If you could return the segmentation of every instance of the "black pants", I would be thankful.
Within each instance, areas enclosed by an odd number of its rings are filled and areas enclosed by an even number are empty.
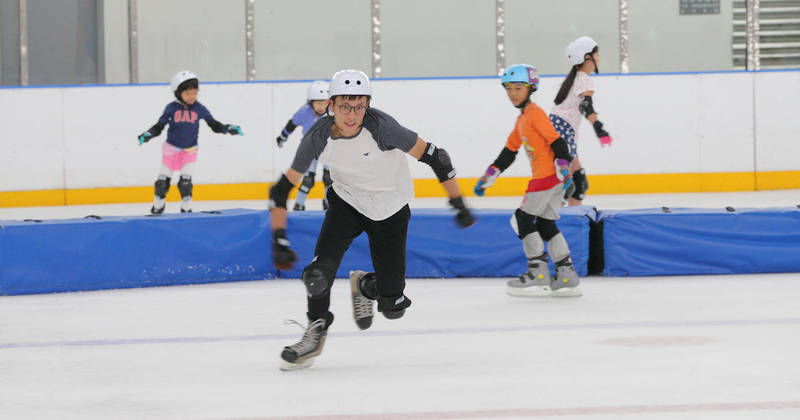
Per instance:
[[[405,288],[406,248],[408,225],[410,214],[409,205],[405,206],[389,218],[379,221],[372,220],[361,214],[337,195],[333,187],[328,189],[327,196],[329,206],[315,247],[315,259],[311,264],[322,270],[328,277],[331,285],[345,253],[355,238],[363,232],[367,233],[372,261],[375,271],[378,296],[384,298],[400,298]],[[308,299],[308,317],[313,320],[326,317],[330,306],[330,293],[326,293],[322,296]]]

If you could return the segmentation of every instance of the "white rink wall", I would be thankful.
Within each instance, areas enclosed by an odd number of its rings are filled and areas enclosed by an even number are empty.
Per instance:
[[[800,169],[800,146],[791,99],[800,97],[800,71],[750,72],[631,75],[597,75],[595,105],[615,141],[612,148],[601,149],[589,124],[584,121],[579,142],[580,158],[593,174],[629,174],[782,171]],[[137,85],[0,89],[0,112],[5,122],[0,142],[0,191],[67,189],[151,185],[160,165],[160,145],[167,133],[140,147],[135,137],[155,123],[172,96],[167,85]],[[423,138],[449,150],[461,177],[478,177],[500,151],[518,113],[507,100],[498,78],[376,80],[373,84],[374,99],[372,105],[391,114]],[[201,83],[200,99],[220,122],[240,124],[246,135],[242,137],[215,134],[201,123],[200,149],[195,178],[197,184],[269,182],[288,167],[299,142],[299,127],[284,149],[278,149],[273,138],[305,99],[306,82]],[[563,76],[544,77],[535,100],[548,112]],[[434,178],[429,168],[420,164],[411,166],[414,178]],[[529,176],[528,165],[517,163],[508,170],[506,176]]]

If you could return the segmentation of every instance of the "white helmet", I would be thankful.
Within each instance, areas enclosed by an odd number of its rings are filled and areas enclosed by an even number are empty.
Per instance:
[[[572,65],[577,65],[581,64],[585,61],[584,58],[586,54],[590,54],[598,44],[591,38],[587,36],[583,36],[570,43],[565,50],[566,56]]]
[[[183,70],[174,75],[171,80],[170,85],[172,91],[176,94],[180,85],[185,82],[192,79],[198,80],[197,75],[192,72],[188,70]]]
[[[315,81],[308,87],[307,98],[308,101],[325,100],[329,99],[329,81]]]
[[[330,97],[341,95],[360,95],[371,96],[371,89],[369,80],[367,76],[364,72],[357,70],[343,70],[334,74],[330,82],[329,93]]]

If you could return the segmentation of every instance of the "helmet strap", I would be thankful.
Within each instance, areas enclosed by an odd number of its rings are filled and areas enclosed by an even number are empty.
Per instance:
[[[531,103],[531,96],[536,90],[533,85],[528,85],[529,91],[527,98],[522,102],[518,105],[515,106],[522,111],[523,110],[527,107],[527,105]]]
[[[188,108],[189,104],[184,101],[181,96],[183,90],[179,91],[176,91],[175,94],[176,99],[183,105]]]
[[[594,73],[599,74],[599,68],[595,60],[594,59],[593,54],[589,54],[590,59],[593,63],[595,67],[595,69]]]

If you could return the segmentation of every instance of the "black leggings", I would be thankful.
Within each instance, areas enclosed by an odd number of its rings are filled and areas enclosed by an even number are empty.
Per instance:
[[[410,208],[406,205],[389,218],[379,221],[372,220],[363,215],[337,195],[334,186],[328,189],[327,196],[329,204],[315,248],[315,260],[309,266],[316,265],[328,278],[331,286],[345,253],[354,239],[363,232],[367,233],[372,261],[375,271],[378,296],[388,298],[403,296],[405,287],[406,245]],[[311,320],[326,317],[330,306],[330,292],[316,298],[308,297],[308,315]]]

